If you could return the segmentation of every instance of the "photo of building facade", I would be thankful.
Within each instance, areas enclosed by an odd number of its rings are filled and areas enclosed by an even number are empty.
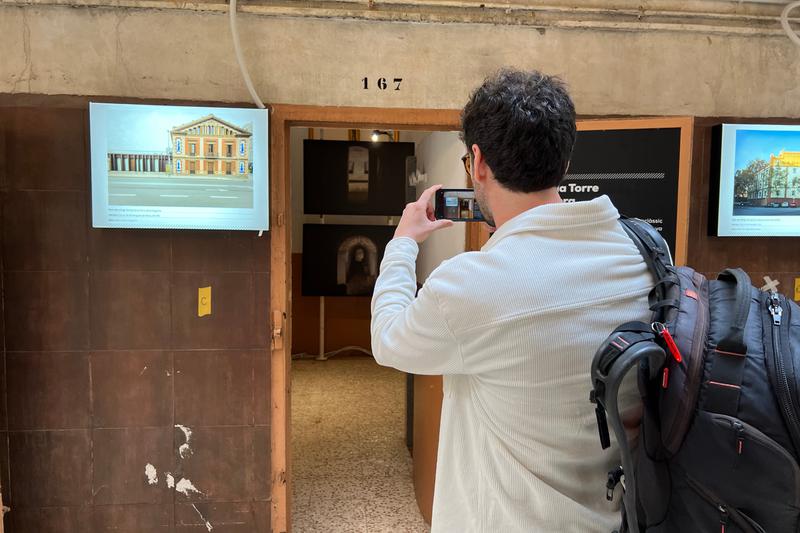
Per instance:
[[[249,121],[244,127],[202,111],[193,115],[203,117],[189,120],[191,113],[173,121],[162,115],[160,124],[156,127],[152,121],[132,114],[114,119],[118,127],[109,139],[107,152],[108,206],[152,206],[253,208],[253,127]]]
[[[757,206],[768,206],[776,204],[781,205],[785,202],[789,204],[795,204],[800,201],[800,151],[782,151],[777,155],[771,154],[769,161],[765,161],[761,167],[755,174],[755,178],[747,191],[747,200],[750,205]]]
[[[251,153],[252,133],[246,129],[238,127],[212,115],[208,115],[192,122],[174,128],[170,131],[171,143],[171,158],[173,162],[173,173],[177,175],[216,175],[245,176],[252,173],[252,160]]]
[[[252,173],[252,132],[229,123],[211,114],[192,122],[173,128],[170,132],[170,152],[114,152],[108,154],[108,171],[116,173],[153,173],[183,175],[222,175],[243,177]]]

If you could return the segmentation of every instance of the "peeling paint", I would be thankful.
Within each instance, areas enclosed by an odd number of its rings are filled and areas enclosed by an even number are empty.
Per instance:
[[[184,434],[186,441],[187,445],[190,442],[191,438],[193,432],[192,432],[191,428],[188,427],[180,424],[175,424],[175,428],[181,429],[181,430]]]
[[[180,429],[184,434],[186,442],[180,446],[178,450],[180,457],[184,459],[193,454],[193,451],[190,445],[192,434],[191,428],[184,426],[180,424],[176,424],[175,427]]]
[[[185,495],[183,496],[189,497],[189,492],[194,493],[202,495],[203,493],[196,488],[189,479],[181,478],[175,486],[175,490]]]
[[[212,525],[203,515],[196,506],[195,504],[192,504],[192,506],[197,513],[204,522],[204,524],[209,532],[210,532],[214,529]]]
[[[184,459],[193,454],[193,452],[191,448],[188,444],[184,444],[179,447],[179,451],[180,457]]]
[[[140,373],[140,376],[146,371],[148,367],[146,366],[144,366],[144,367]]]
[[[154,485],[158,483],[158,479],[157,472],[156,468],[151,464],[147,463],[145,467],[145,474],[147,478],[149,485]]]
[[[170,472],[166,472],[166,483],[168,488],[173,489],[175,486],[175,480],[171,473]]]

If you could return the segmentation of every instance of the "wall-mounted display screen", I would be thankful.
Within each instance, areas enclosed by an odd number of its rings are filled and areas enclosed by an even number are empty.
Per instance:
[[[395,226],[315,224],[303,224],[302,292],[303,296],[371,296],[386,245],[393,238]]]
[[[90,134],[92,181],[92,227],[111,228],[149,228],[259,230],[268,230],[268,174],[268,112],[260,109],[90,103]]]
[[[414,143],[400,142],[376,142],[305,140],[303,145],[304,209],[306,214],[365,215],[401,215],[408,200],[407,194],[408,189],[407,160],[414,156]]]
[[[713,136],[710,211],[710,234],[720,236],[800,236],[800,126],[744,124],[723,124],[715,128]]]

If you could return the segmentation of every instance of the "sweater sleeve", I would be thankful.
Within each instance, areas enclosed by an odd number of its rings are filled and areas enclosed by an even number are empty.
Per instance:
[[[415,265],[419,247],[411,238],[396,238],[387,245],[373,295],[371,329],[373,355],[379,364],[410,373],[429,375],[462,373],[463,365],[459,346],[440,307],[435,289],[427,282],[415,299],[416,285]]]

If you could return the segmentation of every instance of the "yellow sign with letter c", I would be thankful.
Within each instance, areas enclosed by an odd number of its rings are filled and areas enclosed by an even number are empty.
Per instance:
[[[211,315],[211,287],[211,286],[198,288],[198,317],[201,317]]]

